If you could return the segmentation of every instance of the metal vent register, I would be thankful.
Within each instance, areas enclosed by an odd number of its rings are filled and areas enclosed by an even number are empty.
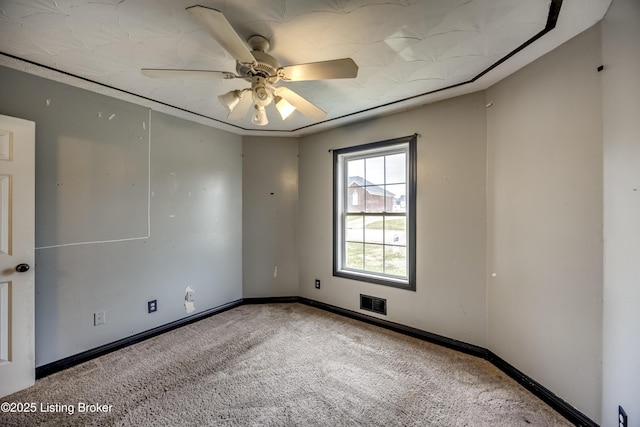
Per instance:
[[[386,299],[360,294],[360,309],[370,311],[381,314],[386,315],[387,313],[387,308]]]

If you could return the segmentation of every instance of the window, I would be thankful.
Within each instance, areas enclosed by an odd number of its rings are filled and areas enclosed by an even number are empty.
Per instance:
[[[334,151],[334,275],[374,283],[415,290],[415,242],[416,148],[416,135],[341,149]]]

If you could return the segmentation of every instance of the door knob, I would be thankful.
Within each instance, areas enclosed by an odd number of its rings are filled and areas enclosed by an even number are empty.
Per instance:
[[[18,265],[17,265],[15,269],[17,272],[22,273],[27,272],[30,268],[30,266],[28,264],[22,263]]]

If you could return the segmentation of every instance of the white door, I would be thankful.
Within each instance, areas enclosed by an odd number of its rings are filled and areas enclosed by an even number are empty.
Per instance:
[[[35,378],[34,337],[34,317],[35,295],[34,290],[35,202],[35,176],[34,165],[35,143],[35,122],[0,115],[0,398],[34,384]]]

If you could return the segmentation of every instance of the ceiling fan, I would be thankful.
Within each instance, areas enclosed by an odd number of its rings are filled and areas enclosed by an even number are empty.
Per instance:
[[[358,67],[352,59],[348,58],[286,66],[282,67],[274,57],[266,53],[270,46],[269,40],[259,35],[252,35],[245,43],[220,11],[197,5],[186,8],[194,18],[208,30],[211,35],[236,61],[236,73],[220,71],[173,69],[155,69],[145,68],[141,70],[143,75],[155,78],[173,77],[186,78],[202,78],[243,79],[251,82],[251,87],[231,91],[217,97],[229,111],[228,119],[235,120],[242,119],[253,105],[251,122],[263,126],[268,123],[265,107],[273,102],[284,121],[295,109],[314,120],[321,120],[327,115],[324,111],[290,89],[284,86],[273,86],[279,81],[295,81],[352,78],[357,77]]]

